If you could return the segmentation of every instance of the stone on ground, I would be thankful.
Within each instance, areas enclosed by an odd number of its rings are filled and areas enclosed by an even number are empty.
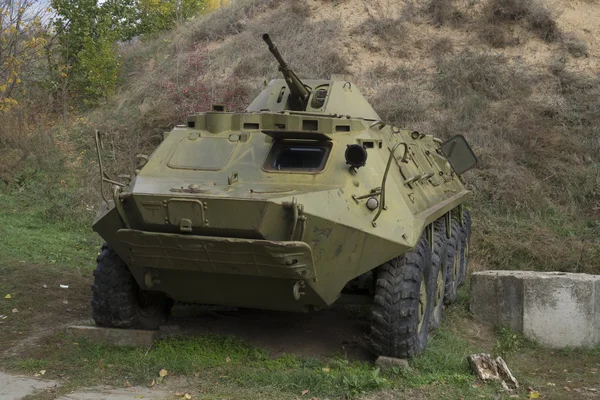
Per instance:
[[[384,370],[394,368],[399,368],[404,369],[409,368],[408,360],[399,358],[380,356],[375,360],[375,365]]]
[[[477,320],[488,324],[508,327],[517,332],[522,332],[525,336],[551,348],[574,347],[592,347],[600,344],[600,276],[574,273],[517,271],[485,271],[473,273],[471,277],[471,295],[470,308]]]

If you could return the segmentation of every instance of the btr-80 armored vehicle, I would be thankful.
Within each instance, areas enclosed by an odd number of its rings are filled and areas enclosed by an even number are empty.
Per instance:
[[[372,304],[370,337],[373,351],[380,356],[410,357],[425,349],[428,332],[441,322],[442,307],[456,299],[457,286],[465,279],[470,232],[470,217],[463,205],[469,194],[458,176],[476,163],[476,158],[462,136],[456,136],[444,143],[433,136],[385,124],[353,83],[335,76],[330,80],[310,79],[301,81],[285,63],[266,33],[263,38],[279,63],[284,79],[273,79],[243,112],[229,112],[217,104],[210,112],[195,114],[169,132],[129,183],[121,186],[101,171],[103,182],[113,183],[112,199],[101,208],[92,227],[105,241],[94,275],[92,309],[97,326],[154,329],[165,322],[174,301],[302,312],[324,308],[336,302],[356,302]]]

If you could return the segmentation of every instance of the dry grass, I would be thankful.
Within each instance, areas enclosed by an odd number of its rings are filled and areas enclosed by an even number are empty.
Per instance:
[[[451,0],[430,0],[424,7],[424,13],[429,17],[432,24],[437,27],[444,25],[449,25],[456,28],[466,21],[466,16],[459,10],[456,7]]]
[[[588,57],[589,48],[586,42],[572,34],[565,34],[562,41],[567,50],[573,57],[577,58],[582,57]]]
[[[339,18],[323,18],[327,11],[313,15],[307,3],[260,0],[220,11],[202,19],[195,20],[155,40],[136,43],[123,48],[124,83],[119,94],[108,105],[97,110],[70,130],[79,151],[88,151],[81,164],[81,189],[76,195],[76,204],[92,204],[100,198],[96,188],[97,176],[90,135],[95,125],[106,133],[107,155],[112,174],[131,173],[135,165],[135,154],[148,153],[159,143],[162,132],[185,120],[187,114],[208,109],[212,103],[226,102],[230,109],[242,110],[261,89],[264,80],[279,76],[278,68],[259,36],[266,31],[271,34],[283,56],[302,77],[328,78],[331,73],[356,72],[356,60],[373,58],[375,62],[361,64],[355,81],[382,117],[389,122],[447,138],[459,132],[467,136],[479,157],[479,166],[464,177],[475,196],[470,204],[474,214],[474,248],[481,261],[493,268],[557,269],[600,273],[600,236],[597,223],[600,211],[600,80],[572,70],[567,51],[584,53],[588,50],[577,40],[565,35],[563,41],[551,45],[558,59],[537,65],[489,51],[489,47],[518,46],[514,38],[523,32],[532,31],[521,40],[548,40],[560,31],[549,19],[554,14],[534,2],[522,0],[490,0],[468,15],[470,25],[454,28],[444,7],[452,2],[407,3],[403,10],[371,9],[366,23],[360,18],[355,26],[345,26]],[[469,46],[473,42],[448,35],[449,30],[471,30],[490,46]],[[422,28],[437,32],[432,36],[421,36],[422,23],[434,21],[437,14],[449,28]],[[348,35],[353,33],[356,49],[348,51]],[[482,32],[483,18],[491,30]],[[430,13],[424,13],[423,5],[428,5]]]
[[[488,34],[483,36],[488,38],[487,43],[490,43],[489,30],[485,24],[491,24],[496,25],[508,23],[521,23],[526,28],[534,33],[541,39],[547,42],[554,42],[561,38],[561,34],[552,11],[544,4],[538,0],[489,0],[484,7],[484,29],[488,29]],[[495,29],[496,34],[504,33],[499,29]],[[491,43],[497,42],[500,40],[491,38]]]
[[[598,174],[599,134],[593,122],[599,118],[598,82],[570,72],[566,61],[553,65],[550,72],[515,63],[511,59],[458,45],[446,37],[421,45],[430,58],[433,69],[416,68],[394,56],[412,44],[405,21],[398,17],[374,10],[367,20],[351,30],[365,47],[391,54],[390,62],[379,62],[358,77],[358,83],[370,94],[370,101],[386,121],[447,137],[459,133],[466,134],[480,156],[480,167],[465,177],[474,194],[475,246],[482,260],[492,267],[600,271],[598,236],[591,221],[598,216],[597,196],[600,191]],[[100,111],[94,119],[103,121],[103,129],[109,132],[116,149],[114,158],[123,169],[132,168],[130,156],[151,149],[159,133],[184,119],[188,113],[204,108],[228,95],[231,108],[240,110],[259,91],[264,80],[278,75],[275,65],[259,36],[269,31],[284,56],[302,77],[327,77],[332,73],[345,72],[347,67],[337,45],[343,30],[338,20],[313,18],[304,2],[285,3],[258,1],[257,5],[213,14],[206,20],[195,21],[159,41],[138,45],[123,54],[130,65],[130,86],[125,86],[117,107]],[[542,17],[552,15],[530,2],[515,0],[491,0],[483,8],[495,27],[504,31],[510,23],[522,24],[544,40],[554,28],[544,31]],[[231,29],[215,36],[198,36],[214,23],[212,19],[240,22]],[[450,21],[443,2],[431,2],[429,11]],[[512,36],[508,35],[495,46],[515,45]],[[177,90],[165,93],[163,82],[170,82]],[[198,98],[198,90],[210,95]],[[207,44],[194,44],[201,37]],[[499,35],[491,32],[489,42]],[[185,88],[193,94],[184,96]]]

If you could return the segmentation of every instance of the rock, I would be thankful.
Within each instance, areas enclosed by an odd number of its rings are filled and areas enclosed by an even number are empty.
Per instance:
[[[375,365],[384,370],[393,368],[397,368],[406,369],[410,368],[407,360],[405,359],[394,358],[394,357],[379,356],[375,361]]]
[[[501,357],[494,359],[488,354],[481,353],[483,354],[474,354],[467,357],[468,361],[476,375],[483,381],[498,380],[502,382],[502,386],[507,390],[513,390],[518,388],[518,383],[515,377],[513,376],[505,362]]]

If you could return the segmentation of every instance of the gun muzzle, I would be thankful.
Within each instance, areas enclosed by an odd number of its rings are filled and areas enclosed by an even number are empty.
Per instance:
[[[273,47],[275,47],[270,38],[269,34],[266,33],[261,36],[270,49]]]

